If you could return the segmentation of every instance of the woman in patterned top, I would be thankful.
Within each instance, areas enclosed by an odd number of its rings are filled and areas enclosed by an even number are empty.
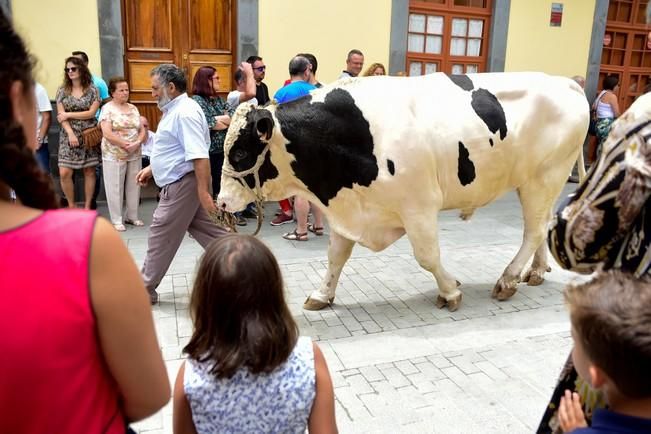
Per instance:
[[[642,96],[614,123],[604,144],[599,160],[579,187],[568,199],[554,218],[549,232],[548,241],[552,253],[562,267],[582,273],[590,273],[596,270],[618,268],[636,277],[649,276],[651,272],[651,214],[646,213],[651,193],[651,93]],[[601,395],[592,390],[589,385],[578,376],[570,357],[562,371],[554,393],[538,429],[539,433],[560,432],[557,410],[565,390],[576,390],[580,395],[585,415],[589,420],[594,409],[605,405]]]
[[[174,389],[174,433],[304,433],[307,426],[310,433],[336,433],[333,387],[324,357],[318,346],[306,337],[299,337],[297,326],[285,302],[281,272],[271,251],[258,239],[247,235],[229,234],[214,241],[208,246],[201,260],[191,297],[190,308],[194,324],[193,334],[184,351],[189,357],[179,370]]]
[[[92,83],[92,77],[85,63],[76,57],[68,57],[65,62],[63,85],[58,90],[56,95],[57,111],[57,119],[61,125],[59,141],[58,162],[61,186],[69,207],[73,208],[75,204],[74,195],[74,187],[72,177],[75,169],[83,169],[84,177],[84,190],[85,194],[84,207],[90,209],[96,181],[95,168],[99,163],[99,148],[88,149],[84,145],[82,131],[97,125],[95,115],[100,105],[99,91]]]
[[[209,150],[209,154],[211,170],[213,195],[216,198],[219,193],[222,169],[224,158],[224,150],[223,148],[227,130],[235,108],[230,106],[227,102],[218,95],[220,78],[215,68],[208,66],[202,66],[196,73],[193,80],[192,98],[199,104],[203,111],[207,121],[210,132],[211,143]],[[247,223],[240,213],[236,213],[237,220],[237,224],[244,227]]]
[[[103,107],[100,119],[103,136],[101,147],[102,153],[104,182],[111,221],[117,231],[126,231],[124,223],[142,227],[144,223],[138,218],[138,211],[140,188],[136,180],[136,176],[142,167],[141,152],[141,146],[147,139],[148,130],[143,127],[138,109],[128,102],[129,96],[129,88],[126,79],[122,77],[114,77],[109,82],[109,90],[112,100]],[[126,220],[122,220],[122,205],[126,195]]]
[[[227,130],[234,111],[217,93],[219,89],[219,82],[220,78],[215,68],[208,66],[202,66],[196,73],[193,80],[192,98],[199,104],[205,115],[210,131],[211,142],[209,151],[211,167],[213,193],[215,197],[219,194],[220,188],[221,171],[224,158],[224,151],[223,147]]]

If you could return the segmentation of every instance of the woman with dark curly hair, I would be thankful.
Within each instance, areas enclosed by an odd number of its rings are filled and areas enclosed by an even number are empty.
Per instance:
[[[77,57],[68,57],[65,62],[63,85],[58,90],[56,95],[57,111],[57,119],[61,125],[59,144],[58,163],[62,189],[70,207],[75,207],[73,175],[75,169],[83,169],[84,175],[84,190],[85,194],[84,207],[90,209],[92,199],[96,181],[95,167],[100,163],[100,151],[98,147],[90,149],[84,146],[82,131],[97,125],[96,114],[101,102],[98,89],[92,84],[92,77],[85,63]]]
[[[125,433],[126,423],[144,418],[158,410],[169,400],[170,392],[166,371],[157,342],[151,313],[141,277],[126,247],[110,224],[91,210],[56,210],[56,199],[49,176],[40,169],[34,155],[36,147],[36,111],[32,73],[34,61],[0,9],[0,168],[0,295],[4,307],[0,316],[0,373],[0,433]],[[10,197],[12,189],[18,198],[14,204]]]

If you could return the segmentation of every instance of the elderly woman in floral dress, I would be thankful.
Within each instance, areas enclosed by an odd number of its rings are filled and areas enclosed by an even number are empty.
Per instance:
[[[136,180],[136,176],[142,167],[141,152],[141,144],[147,140],[147,130],[143,127],[138,109],[128,102],[129,94],[128,82],[122,77],[114,77],[109,82],[109,91],[113,100],[103,107],[100,118],[100,122],[103,134],[102,151],[104,182],[111,221],[117,231],[126,231],[124,223],[142,227],[144,223],[138,218],[138,211],[140,188]],[[126,218],[123,221],[122,206],[126,195]]]

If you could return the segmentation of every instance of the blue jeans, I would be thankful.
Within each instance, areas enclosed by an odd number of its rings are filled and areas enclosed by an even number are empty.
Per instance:
[[[43,143],[40,147],[36,152],[35,156],[37,161],[39,165],[46,173],[50,174],[50,155],[48,145],[47,143]]]

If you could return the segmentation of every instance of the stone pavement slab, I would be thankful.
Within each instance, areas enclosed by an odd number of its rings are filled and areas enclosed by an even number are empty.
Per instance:
[[[292,242],[282,239],[280,235],[294,228],[291,224],[275,228],[265,223],[260,235],[278,258],[285,280],[288,303],[303,335],[311,336],[322,348],[334,381],[338,427],[341,433],[504,433],[525,433],[534,431],[561,367],[571,348],[568,317],[563,305],[562,290],[567,282],[583,278],[562,270],[554,263],[543,284],[537,287],[520,286],[515,296],[502,303],[490,298],[490,290],[518,249],[522,238],[522,218],[517,196],[512,193],[477,211],[470,222],[458,220],[458,212],[442,212],[440,216],[441,258],[446,269],[462,283],[463,301],[460,309],[453,313],[435,308],[436,284],[432,276],[420,268],[413,257],[408,240],[404,237],[379,254],[357,245],[342,273],[334,306],[318,312],[303,311],[302,302],[319,284],[327,266],[327,237],[311,237],[308,242]],[[188,311],[189,297],[202,248],[187,235],[168,273],[159,288],[161,303],[153,308],[158,337],[172,384],[182,359],[182,350],[193,330]],[[172,433],[171,402],[159,413],[133,426],[141,433]],[[141,266],[146,250],[147,228],[130,228],[122,235],[137,263]],[[149,200],[141,205],[141,219],[150,223],[155,202]],[[272,214],[277,204],[269,202],[266,213]],[[254,230],[252,219],[243,232]],[[577,185],[567,184],[566,193]]]

